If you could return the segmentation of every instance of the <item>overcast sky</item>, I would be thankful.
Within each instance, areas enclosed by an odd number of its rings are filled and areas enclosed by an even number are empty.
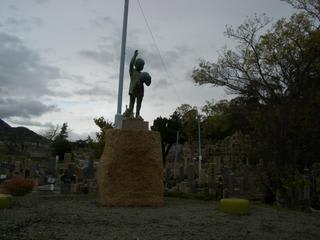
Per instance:
[[[13,126],[25,126],[37,132],[42,132],[51,126],[68,122],[72,138],[84,137],[98,130],[92,118],[103,116],[113,122],[117,104],[120,46],[124,0],[0,0],[0,117]],[[181,103],[187,103],[193,106],[203,106],[206,100],[218,100],[230,97],[221,89],[208,86],[195,86],[190,75],[201,59],[213,61],[217,59],[217,52],[225,45],[233,45],[223,34],[226,25],[238,26],[248,16],[266,14],[275,20],[290,15],[294,11],[291,6],[278,0],[140,0],[152,31],[167,67],[166,71],[141,13],[137,0],[130,0],[124,88],[122,110],[128,102],[128,89],[129,85],[128,64],[135,48],[138,49],[146,62],[144,70],[152,75],[152,85],[145,89],[145,96],[142,104],[141,115],[151,124],[157,116],[169,116]]]

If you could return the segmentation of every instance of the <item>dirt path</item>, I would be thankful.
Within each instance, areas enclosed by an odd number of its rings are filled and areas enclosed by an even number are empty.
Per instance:
[[[26,239],[43,240],[67,239],[72,240],[127,239],[144,240],[154,239],[158,240],[171,239],[274,239],[320,239],[320,215],[284,210],[277,210],[269,207],[253,206],[249,216],[239,216],[227,215],[219,212],[216,207],[216,203],[183,199],[167,198],[165,207],[159,208],[106,208],[97,206],[93,197],[76,195],[72,196],[32,194],[19,199],[15,208],[7,210],[0,210],[0,240],[17,239],[22,240]]]

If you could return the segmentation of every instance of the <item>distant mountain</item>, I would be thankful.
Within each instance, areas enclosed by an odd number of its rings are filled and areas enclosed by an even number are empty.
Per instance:
[[[39,135],[27,128],[23,127],[12,127],[0,118],[0,141],[7,141],[26,142],[34,142],[45,143],[49,143],[49,140]]]
[[[11,126],[4,121],[0,119],[0,129],[12,128],[11,127]]]

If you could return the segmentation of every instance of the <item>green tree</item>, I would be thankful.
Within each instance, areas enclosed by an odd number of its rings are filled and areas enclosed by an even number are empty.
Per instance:
[[[59,137],[66,140],[68,137],[68,125],[67,123],[63,123],[63,124],[58,135]]]
[[[201,84],[210,83],[216,86],[225,86],[230,92],[235,93],[261,104],[275,104],[282,103],[289,96],[297,97],[302,91],[316,83],[311,76],[318,64],[318,57],[319,45],[318,38],[319,32],[310,16],[303,13],[299,13],[292,16],[289,20],[283,19],[276,22],[267,33],[260,35],[260,32],[269,22],[268,18],[260,18],[248,19],[236,29],[228,27],[226,33],[227,37],[231,38],[238,42],[236,50],[225,49],[218,59],[217,63],[213,63],[202,61],[199,66],[193,73],[193,78],[196,83]]]
[[[161,139],[162,153],[163,164],[165,165],[166,161],[166,158],[173,144],[176,143],[176,138],[177,130],[178,132],[181,128],[181,122],[177,114],[175,113],[168,118],[170,119],[159,117],[154,120],[153,125],[151,128],[151,130],[160,132]]]
[[[180,135],[182,140],[190,142],[193,142],[197,140],[198,136],[198,117],[200,117],[197,108],[193,106],[193,107],[188,104],[183,104],[177,108],[174,113],[174,114],[181,122],[181,133]]]
[[[317,20],[320,21],[320,2],[317,0],[280,0],[290,4],[297,9],[302,10],[304,10],[308,15]]]
[[[230,101],[226,100],[222,100],[216,103],[207,101],[205,106],[203,106],[202,111],[204,114],[202,125],[203,139],[215,142],[224,139],[224,138],[233,134],[237,131],[241,131],[243,133],[248,133],[250,130],[249,121],[246,108],[241,98],[236,98]]]
[[[260,18],[256,17],[247,20],[237,28],[228,27],[226,33],[227,37],[234,39],[238,44],[234,50],[225,48],[215,64],[203,60],[193,73],[193,80],[199,84],[212,84],[216,86],[224,86],[229,92],[238,94],[244,101],[252,130],[251,135],[257,142],[256,146],[265,164],[269,178],[268,185],[274,195],[276,190],[284,187],[280,177],[288,169],[297,169],[301,172],[304,167],[309,167],[318,160],[320,152],[320,129],[318,124],[320,104],[320,42],[319,19],[319,1],[292,0],[288,2],[297,8],[305,11],[294,14],[288,19],[281,19],[274,23],[269,29],[265,29],[270,22],[266,17]]]
[[[111,123],[110,121],[103,119],[105,118],[101,116],[101,117],[93,119],[95,124],[98,126],[100,131],[96,133],[96,141],[93,141],[90,137],[89,142],[90,143],[91,141],[91,146],[93,146],[95,153],[96,158],[100,158],[103,152],[105,144],[105,133],[107,129],[112,129],[113,127],[112,121]]]
[[[63,124],[58,135],[54,138],[52,145],[53,151],[54,156],[58,155],[60,160],[63,160],[64,158],[64,154],[68,152],[71,152],[72,149],[71,144],[68,140],[68,125],[67,123],[63,123]]]
[[[225,86],[228,90],[238,94],[254,107],[252,111],[253,115],[252,121],[257,132],[257,136],[266,140],[264,152],[269,152],[269,158],[274,160],[283,166],[287,164],[297,164],[301,167],[305,164],[310,165],[315,159],[317,148],[313,148],[312,144],[306,137],[305,133],[311,131],[319,133],[316,124],[319,115],[316,110],[319,105],[319,78],[320,34],[315,21],[308,15],[304,13],[296,13],[289,20],[280,18],[266,33],[259,35],[259,31],[270,21],[260,18],[248,19],[236,29],[228,28],[226,32],[227,36],[236,40],[238,44],[237,50],[225,50],[216,63],[201,62],[198,68],[194,70],[193,77],[195,82],[201,84],[210,83],[216,86]],[[310,142],[309,148],[313,149],[313,160],[308,160],[303,156],[306,151],[301,148],[306,142]],[[302,150],[294,156],[283,146],[290,146],[289,142]],[[270,140],[265,137],[270,135]]]

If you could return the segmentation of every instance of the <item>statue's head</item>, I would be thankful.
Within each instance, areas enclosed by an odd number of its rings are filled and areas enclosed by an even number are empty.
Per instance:
[[[140,76],[140,80],[141,82],[147,84],[145,85],[150,86],[151,82],[151,77],[149,73],[147,72],[141,72]]]
[[[142,71],[144,67],[145,62],[144,61],[142,58],[137,58],[135,61],[134,66],[135,64],[135,69],[138,71]]]

